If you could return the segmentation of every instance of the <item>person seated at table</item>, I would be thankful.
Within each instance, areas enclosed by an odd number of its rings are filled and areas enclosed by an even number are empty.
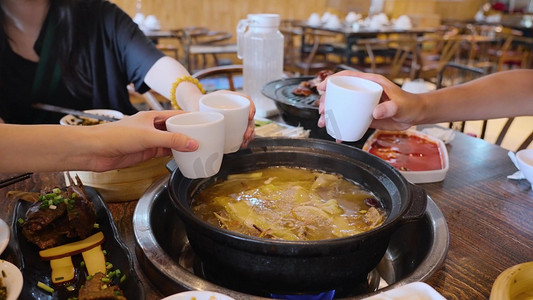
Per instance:
[[[415,94],[404,91],[396,84],[381,75],[354,71],[342,71],[331,76],[354,76],[374,81],[383,87],[383,93],[380,102],[373,111],[373,120],[370,127],[388,130],[404,130],[414,125],[423,124],[431,124],[443,122],[474,120],[533,115],[533,69],[518,69],[495,73],[458,85],[420,94]],[[320,100],[319,110],[320,116],[318,123],[319,127],[325,127],[324,108],[324,95]],[[322,92],[326,91],[327,79],[318,86],[318,90]]]
[[[198,109],[198,101],[202,94],[200,87],[181,64],[173,58],[164,55],[142,32],[129,16],[117,6],[109,1],[97,0],[0,0],[0,102],[0,119],[7,123],[26,124],[48,123],[57,124],[63,115],[34,109],[31,104],[38,102],[80,110],[95,108],[115,109],[127,115],[138,112],[130,101],[127,86],[132,83],[136,91],[143,93],[151,89],[170,99],[175,104],[185,110],[193,111]],[[250,127],[254,126],[252,113],[254,109],[252,102],[250,113]]]
[[[198,147],[197,141],[184,135],[165,131],[165,120],[170,117],[185,112],[177,110],[147,111],[128,116],[118,121],[92,126],[34,125],[0,124],[0,172],[27,172],[77,170],[104,171],[126,167],[157,157],[171,155],[170,148],[179,151],[195,151]]]

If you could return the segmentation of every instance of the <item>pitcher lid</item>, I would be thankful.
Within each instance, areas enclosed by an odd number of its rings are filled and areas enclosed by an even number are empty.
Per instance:
[[[250,22],[251,27],[252,26],[265,27],[278,27],[280,24],[280,16],[277,14],[248,14],[247,17]]]

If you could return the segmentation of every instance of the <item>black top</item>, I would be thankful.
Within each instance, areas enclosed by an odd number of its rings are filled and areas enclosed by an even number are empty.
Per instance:
[[[129,16],[113,3],[101,0],[79,1],[82,13],[75,18],[75,22],[82,22],[81,27],[87,29],[82,35],[87,41],[83,49],[88,78],[92,85],[92,95],[82,96],[75,96],[70,93],[63,82],[64,77],[59,77],[59,82],[51,93],[49,88],[52,84],[53,70],[47,70],[40,81],[43,87],[36,96],[31,96],[38,64],[27,60],[13,52],[9,46],[5,47],[0,59],[0,117],[7,123],[29,124],[34,123],[47,123],[58,124],[62,114],[45,112],[31,108],[31,103],[40,102],[81,110],[95,108],[117,109],[125,114],[134,114],[136,110],[130,102],[127,87],[128,83],[133,83],[136,90],[142,93],[149,89],[143,80],[147,72],[158,59],[164,56],[142,32]],[[47,26],[50,21],[54,6],[52,6],[34,48],[42,60],[41,50]],[[51,61],[57,58],[52,50],[49,55]],[[0,38],[0,43],[7,44],[7,40]]]

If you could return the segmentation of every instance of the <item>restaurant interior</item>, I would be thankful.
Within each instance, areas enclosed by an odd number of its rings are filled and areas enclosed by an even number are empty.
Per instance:
[[[346,65],[361,71],[382,74],[401,85],[410,81],[426,83],[426,90],[437,88],[437,73],[441,73],[444,85],[457,84],[478,75],[456,75],[467,71],[460,72],[452,67],[444,67],[448,63],[456,63],[483,69],[484,74],[515,68],[531,68],[533,40],[533,5],[531,1],[435,0],[310,0],[303,2],[296,0],[263,1],[257,2],[244,0],[202,1],[118,1],[114,2],[145,27],[145,31],[166,54],[177,58],[193,73],[213,66],[242,64],[236,53],[236,28],[239,21],[254,13],[276,13],[281,17],[280,30],[284,36],[284,71],[287,76],[314,75],[322,69],[334,69],[340,65]],[[510,150],[533,146],[526,142],[531,130],[532,117],[518,117],[510,123],[503,119],[484,121],[474,121],[452,125],[457,129],[499,145]],[[407,20],[405,32],[394,32],[353,37],[344,28],[360,24],[371,15],[385,14],[388,24],[401,20]],[[318,15],[323,19],[329,14],[342,22],[331,26],[323,23],[321,28],[305,27],[312,15]],[[145,99],[132,95],[132,101],[143,105]],[[155,30],[150,30],[149,18],[156,18]],[[204,84],[212,82],[216,90],[219,82],[205,79]],[[236,74],[237,86],[242,78]],[[166,101],[156,94],[155,99]],[[411,29],[424,29],[418,33]]]
[[[117,292],[110,299],[175,300],[328,300],[481,299],[498,300],[533,299],[533,116],[419,125],[399,133],[365,128],[364,137],[354,142],[337,142],[325,128],[318,128],[318,91],[302,96],[294,93],[301,84],[322,80],[321,75],[347,70],[381,74],[409,93],[424,93],[457,85],[501,71],[533,68],[533,0],[109,0],[126,12],[158,49],[181,62],[206,91],[227,90],[244,91],[244,62],[238,55],[238,25],[252,14],[275,14],[280,17],[279,31],[283,36],[283,70],[281,77],[265,84],[261,92],[277,108],[255,118],[256,138],[246,147],[224,155],[218,173],[208,178],[191,179],[183,175],[172,156],[155,158],[130,167],[102,172],[85,171],[31,172],[18,176],[0,171],[0,267],[4,284],[18,295],[12,299],[78,299],[78,293],[93,278],[87,264],[103,266],[105,274],[95,291],[113,288]],[[91,235],[83,240],[68,237],[71,243],[40,250],[28,237],[28,220],[31,213],[39,214],[62,205],[64,212],[88,199],[94,212],[90,224]],[[313,240],[281,240],[275,227],[280,222],[303,236],[325,223],[344,229],[344,222],[334,218],[344,209],[361,217],[372,228],[354,235]],[[412,150],[407,156],[434,158],[435,169],[414,170],[396,165],[377,154],[380,136],[391,135],[398,148]],[[259,204],[264,190],[299,202],[289,212],[295,219],[267,219],[270,213],[241,205],[246,201]],[[216,197],[213,206],[224,207],[227,212],[205,212],[216,226],[195,216],[191,207],[199,192],[230,181],[229,195]],[[130,89],[130,100],[138,110],[173,109],[172,102],[153,90],[140,94]],[[269,167],[288,166],[314,170],[312,187],[334,199],[315,205],[315,193],[305,199],[309,183],[287,170],[267,176]],[[343,176],[357,184],[363,209],[346,209],[345,190],[338,182]],[[258,182],[258,189],[233,204],[227,200]],[[250,228],[251,235],[230,232],[231,225]],[[432,146],[432,155],[418,153],[420,144]],[[373,212],[381,224],[368,219]],[[62,119],[62,125],[78,125]],[[64,273],[73,277],[65,282]],[[287,190],[277,190],[285,183]]]

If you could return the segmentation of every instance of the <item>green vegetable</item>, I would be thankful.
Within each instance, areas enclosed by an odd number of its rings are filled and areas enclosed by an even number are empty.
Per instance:
[[[53,293],[54,291],[55,290],[51,287],[39,281],[38,280],[37,286],[42,289],[50,293]]]

